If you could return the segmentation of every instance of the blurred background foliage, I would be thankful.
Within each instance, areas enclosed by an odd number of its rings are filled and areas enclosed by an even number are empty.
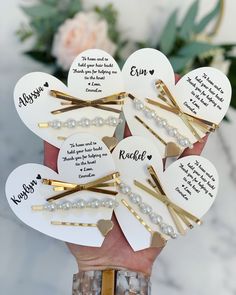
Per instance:
[[[175,72],[182,75],[197,67],[212,66],[220,69],[228,76],[231,82],[233,90],[233,98],[231,102],[231,107],[236,108],[236,58],[232,51],[236,44],[215,44],[214,39],[221,25],[221,22],[224,16],[224,0],[218,0],[213,10],[199,20],[198,16],[200,0],[195,0],[189,8],[182,20],[178,21],[179,10],[173,11],[166,23],[159,40],[155,42],[146,40],[139,42],[130,45],[130,41],[124,39],[118,27],[117,22],[119,16],[117,11],[114,6],[110,4],[104,7],[94,7],[94,11],[100,19],[106,21],[108,29],[108,38],[117,46],[113,56],[121,67],[131,50],[124,57],[123,50],[128,44],[133,51],[139,48],[152,47],[162,51],[170,60]],[[28,22],[22,24],[17,32],[17,35],[20,41],[24,42],[29,39],[33,39],[33,45],[25,54],[34,59],[49,66],[52,70],[54,75],[64,81],[67,76],[67,70],[61,68],[57,63],[57,59],[52,53],[53,42],[58,30],[65,22],[84,10],[82,0],[39,0],[35,5],[20,7],[28,17]]]

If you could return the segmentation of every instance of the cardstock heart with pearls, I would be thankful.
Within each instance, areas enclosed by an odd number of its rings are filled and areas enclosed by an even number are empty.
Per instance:
[[[52,95],[52,90],[66,94],[74,98],[86,101],[91,101],[122,92],[124,88],[122,74],[115,60],[107,53],[101,50],[95,49],[91,49],[83,52],[74,60],[69,71],[68,78],[68,87],[55,77],[45,73],[39,72],[30,73],[22,77],[15,86],[14,95],[15,106],[20,117],[27,127],[37,135],[48,142],[57,147],[61,147],[62,141],[57,137],[67,137],[77,132],[85,132],[95,134],[101,138],[105,136],[112,136],[119,121],[119,113],[98,108],[90,107],[73,108],[74,106],[71,102],[56,97]],[[72,110],[56,114],[50,113],[60,109],[72,107]],[[121,105],[105,105],[105,107],[111,107],[117,110],[121,110]]]
[[[146,139],[138,136],[134,136],[122,140],[113,151],[113,157],[122,182],[118,198],[120,205],[114,210],[119,223],[129,243],[135,251],[150,247],[151,243],[150,231],[133,215],[123,203],[122,200],[125,200],[150,228],[152,233],[159,232],[167,240],[172,237],[174,238],[179,235],[178,228],[169,210],[175,210],[191,222],[189,223],[195,226],[195,224],[189,217],[195,216],[197,222],[209,210],[215,199],[218,188],[218,175],[216,170],[212,163],[206,159],[200,156],[190,156],[179,159],[172,164],[163,172],[163,163],[161,157],[153,143]],[[160,197],[164,193],[157,193],[147,180],[152,179],[148,168],[152,166],[157,175],[166,196],[171,203],[171,205],[160,200],[140,187],[138,183],[143,185]],[[185,232],[187,227],[180,215],[175,214]],[[179,211],[180,208],[185,211]]]
[[[148,129],[141,125],[139,121],[135,119],[135,115],[139,117],[162,138],[165,142],[176,142],[182,148],[189,146],[199,140],[186,124],[186,117],[184,122],[178,112],[178,108],[183,112],[195,117],[209,121],[218,125],[224,117],[229,107],[232,92],[230,83],[227,77],[221,72],[215,68],[207,67],[199,68],[190,72],[181,78],[175,86],[175,75],[172,67],[166,56],[159,51],[154,49],[146,48],[137,51],[129,57],[123,67],[122,72],[125,84],[125,91],[132,94],[137,100],[127,99],[123,109],[128,124],[132,134],[146,137],[154,141],[162,155],[165,153],[165,147]],[[177,103],[177,107],[171,103],[168,96],[169,105],[158,97],[159,91],[156,84],[158,80],[162,80]],[[195,129],[201,138],[206,134],[206,130],[203,131],[201,126],[191,121],[191,117],[188,117],[190,123]],[[173,112],[147,102],[146,98],[163,104],[168,107],[172,106]]]
[[[105,144],[96,137],[89,134],[77,134],[70,137],[65,141],[59,153],[58,160],[58,173],[45,166],[37,164],[25,164],[15,169],[8,178],[6,185],[6,194],[9,205],[18,218],[26,224],[35,229],[45,234],[58,239],[72,243],[97,247],[101,245],[107,232],[112,229],[112,222],[110,221],[113,210],[112,205],[116,204],[114,195],[85,190],[76,192],[54,202],[49,203],[45,200],[62,192],[59,191],[55,192],[52,186],[42,183],[43,179],[59,180],[65,182],[80,184],[91,182],[115,172],[115,166],[112,156]],[[52,221],[83,223],[95,224],[99,226],[88,227],[74,226],[63,226],[50,224]],[[42,205],[49,205],[49,210],[41,210],[32,211],[32,205],[36,209]],[[55,203],[58,210],[51,210]],[[106,189],[116,191],[115,187],[108,188]],[[102,206],[102,201],[106,202]],[[57,206],[61,204],[61,209]]]

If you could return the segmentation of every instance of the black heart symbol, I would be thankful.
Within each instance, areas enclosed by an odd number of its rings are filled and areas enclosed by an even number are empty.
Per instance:
[[[39,173],[36,178],[36,179],[40,180],[41,179],[41,175]]]
[[[44,87],[49,87],[49,86],[48,82],[45,82],[44,85]]]
[[[149,72],[152,76],[154,74],[154,70],[150,70]]]
[[[149,161],[150,160],[152,159],[152,155],[148,155],[147,157]]]

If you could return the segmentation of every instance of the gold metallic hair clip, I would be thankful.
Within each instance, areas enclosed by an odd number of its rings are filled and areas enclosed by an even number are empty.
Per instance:
[[[180,155],[182,151],[179,147],[178,145],[173,142],[167,142],[163,139],[148,125],[139,117],[135,115],[135,119],[139,122],[153,135],[166,147],[165,150],[165,157],[176,157]]]
[[[95,223],[85,223],[75,222],[57,221],[51,221],[52,226],[53,225],[60,226],[65,226],[82,227],[97,227],[101,234],[105,237],[112,229],[114,225],[112,221],[110,220],[106,220],[102,219]]]
[[[146,99],[148,103],[159,107],[163,109],[171,112],[179,116],[179,117],[189,129],[193,135],[197,140],[202,141],[201,137],[193,126],[194,123],[198,128],[204,132],[208,132],[215,131],[218,126],[218,125],[214,123],[197,117],[189,114],[181,110],[181,109],[176,100],[166,85],[162,80],[159,80],[155,83],[157,88],[160,92],[159,98],[167,104],[165,105],[154,100],[148,98]]]
[[[119,192],[113,190],[103,189],[103,187],[115,187],[119,182],[119,174],[120,173],[116,172],[100,178],[96,180],[83,184],[78,184],[65,182],[57,180],[47,179],[42,179],[42,183],[48,185],[54,186],[54,191],[63,191],[63,192],[51,197],[46,200],[48,201],[54,201],[60,199],[77,192],[85,190],[99,193],[104,194],[112,195],[114,196]],[[113,180],[112,182],[107,182],[110,181]]]
[[[148,170],[148,171],[152,179],[148,179],[148,183],[152,186],[155,191],[154,191],[148,187],[136,180],[134,182],[135,185],[141,189],[148,193],[154,197],[158,200],[165,204],[180,234],[184,235],[185,231],[180,221],[181,220],[184,224],[192,230],[193,226],[189,220],[193,221],[197,224],[201,224],[202,222],[199,218],[188,212],[175,204],[171,201],[170,200],[166,194],[156,173],[153,167],[149,165]]]
[[[166,242],[166,240],[160,233],[153,231],[151,227],[141,218],[138,214],[126,201],[127,200],[122,199],[121,201],[122,203],[132,214],[144,227],[151,235],[151,238],[150,247],[154,247],[159,248],[165,246]]]
[[[62,101],[62,105],[68,105],[70,106],[64,108],[55,110],[50,113],[55,114],[59,114],[73,110],[78,109],[80,109],[86,107],[92,107],[100,109],[117,113],[120,113],[121,111],[117,109],[110,107],[106,105],[122,105],[124,104],[124,100],[127,95],[126,92],[122,92],[108,96],[104,97],[94,100],[83,100],[70,95],[56,90],[51,90],[50,93],[53,97],[67,101],[66,103]]]

